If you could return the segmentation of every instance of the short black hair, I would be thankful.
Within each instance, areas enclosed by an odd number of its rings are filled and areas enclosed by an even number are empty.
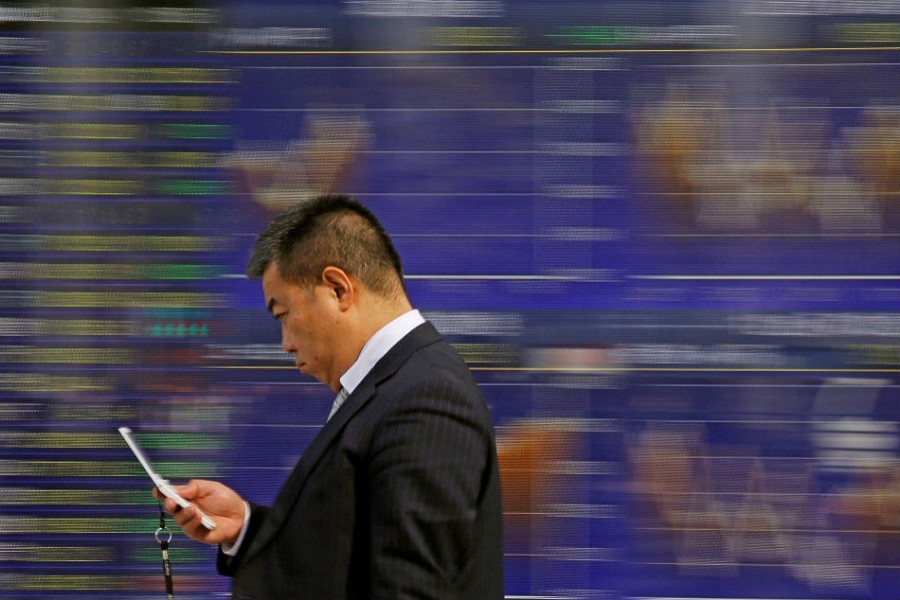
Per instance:
[[[284,280],[303,285],[314,285],[326,266],[335,266],[355,277],[376,293],[391,295],[404,290],[402,264],[390,238],[374,214],[362,204],[346,195],[328,194],[300,202],[276,216],[258,237],[248,262],[247,275],[252,278],[260,278],[274,261],[278,266],[279,273]]]

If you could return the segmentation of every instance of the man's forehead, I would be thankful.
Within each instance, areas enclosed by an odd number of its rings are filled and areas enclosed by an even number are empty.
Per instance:
[[[263,275],[262,280],[262,287],[267,309],[270,313],[279,300],[278,296],[280,278],[277,268],[273,263],[267,269]]]
[[[274,277],[280,275],[280,271],[278,263],[276,260],[271,260],[265,270],[263,271],[262,278],[265,282],[265,279]]]

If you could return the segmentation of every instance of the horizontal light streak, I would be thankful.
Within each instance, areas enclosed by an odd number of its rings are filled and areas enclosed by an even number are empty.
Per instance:
[[[352,55],[374,55],[378,56],[405,55],[515,55],[532,54],[536,55],[585,54],[706,54],[728,53],[732,54],[751,53],[792,53],[809,52],[824,53],[839,52],[892,51],[900,50],[899,46],[867,46],[863,47],[779,47],[735,48],[704,48],[606,49],[588,48],[554,49],[488,49],[422,50],[220,50],[200,51],[213,54],[246,55],[320,55],[329,56]]]
[[[0,307],[7,308],[38,307],[45,308],[125,308],[132,309],[136,307],[149,308],[211,308],[227,306],[227,297],[222,294],[209,294],[198,292],[174,292],[132,291],[127,294],[116,291],[55,291],[12,290],[0,292]]]
[[[0,459],[0,476],[39,477],[79,477],[102,478],[117,477],[147,477],[137,460],[121,461],[103,461],[93,462],[73,460],[30,460]],[[221,476],[219,467],[213,463],[201,461],[164,461],[154,463],[158,471],[168,477],[210,477]],[[0,526],[0,532],[5,530]]]
[[[628,279],[667,281],[900,281],[900,275],[628,275]]]
[[[558,373],[586,374],[597,373],[608,373],[617,374],[633,372],[645,372],[698,373],[713,372],[730,373],[734,372],[789,373],[900,373],[900,369],[828,368],[740,367],[705,368],[701,367],[691,368],[661,367],[486,367],[468,366],[471,371],[489,372]],[[208,365],[200,368],[228,370],[296,370],[296,366],[290,365]]]
[[[481,275],[476,274],[472,275],[404,275],[404,279],[415,280],[450,280],[455,281],[476,280],[499,281],[583,281],[589,279],[585,277],[578,277],[559,275],[513,275],[499,274],[493,275],[487,274]]]

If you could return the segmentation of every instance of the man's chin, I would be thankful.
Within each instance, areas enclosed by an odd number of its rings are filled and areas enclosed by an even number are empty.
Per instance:
[[[313,378],[317,381],[322,382],[322,378],[317,374],[311,371],[310,367],[307,363],[302,363],[297,365],[297,369],[305,376]]]

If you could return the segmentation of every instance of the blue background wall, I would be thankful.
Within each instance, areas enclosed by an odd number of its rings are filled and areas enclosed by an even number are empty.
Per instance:
[[[327,416],[331,392],[296,373],[262,304],[259,286],[241,275],[254,237],[279,208],[324,190],[351,193],[379,215],[403,256],[410,298],[460,350],[477,376],[495,417],[505,482],[507,595],[517,598],[896,598],[900,583],[900,349],[900,125],[897,11],[889,5],[769,2],[322,1],[312,2],[89,6],[4,8],[0,76],[0,598],[161,598],[162,579],[153,537],[157,516],[147,483],[114,427],[131,425],[165,477],[219,477],[253,500],[267,502]],[[229,583],[213,574],[214,551],[176,535],[172,550],[178,598],[224,597]]]

